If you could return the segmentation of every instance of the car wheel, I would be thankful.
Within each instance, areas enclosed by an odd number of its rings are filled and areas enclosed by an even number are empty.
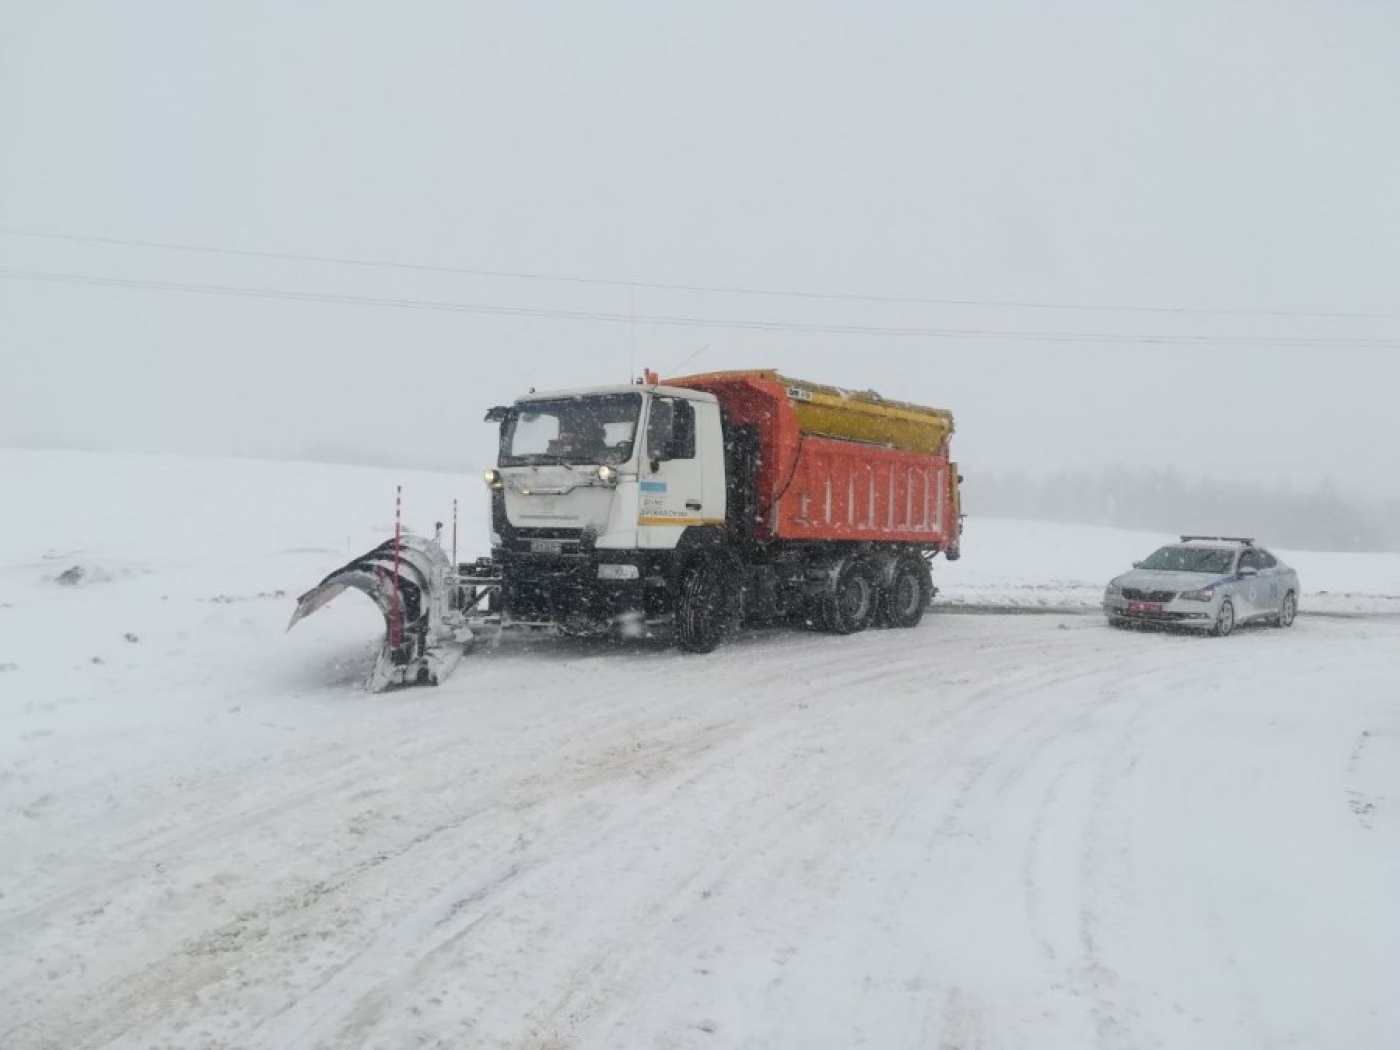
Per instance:
[[[1281,628],[1287,628],[1292,626],[1296,618],[1297,602],[1295,592],[1289,591],[1285,596],[1278,616],[1275,621],[1275,625]]]
[[[1222,602],[1218,613],[1216,622],[1211,632],[1214,636],[1227,637],[1232,633],[1236,625],[1236,619],[1232,601],[1226,597]]]
[[[1128,621],[1122,618],[1109,616],[1107,619],[1109,626],[1116,629],[1125,629],[1128,625]]]

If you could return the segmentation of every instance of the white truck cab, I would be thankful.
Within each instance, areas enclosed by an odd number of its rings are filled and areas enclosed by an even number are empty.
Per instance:
[[[493,546],[509,553],[555,555],[597,550],[674,550],[689,527],[724,525],[726,490],[722,419],[713,394],[678,388],[633,385],[531,394],[487,416],[501,424],[498,466],[486,473],[487,482],[499,495],[493,522]]]

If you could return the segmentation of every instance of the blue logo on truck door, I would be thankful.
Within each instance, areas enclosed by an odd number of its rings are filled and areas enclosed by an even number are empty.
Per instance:
[[[667,483],[663,481],[642,481],[640,484],[640,490],[644,492],[667,492]]]

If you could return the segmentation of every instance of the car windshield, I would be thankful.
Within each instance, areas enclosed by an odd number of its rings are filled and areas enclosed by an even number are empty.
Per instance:
[[[1229,549],[1177,546],[1169,546],[1158,549],[1139,566],[1149,570],[1209,573],[1225,573],[1230,571],[1235,552]]]
[[[552,463],[571,464],[621,464],[631,459],[642,400],[641,395],[626,393],[531,401],[516,405],[508,417],[501,435],[500,466],[514,466]]]

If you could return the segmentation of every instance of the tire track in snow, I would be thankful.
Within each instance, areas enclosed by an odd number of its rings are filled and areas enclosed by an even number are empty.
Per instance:
[[[812,796],[796,812],[790,807],[778,809],[760,824],[751,837],[770,843],[781,841],[781,831],[801,827],[804,815],[820,810],[827,802],[822,796]],[[578,1023],[589,1012],[579,1007],[578,1002],[600,1001],[603,996],[571,982],[572,990],[561,1004],[548,1015],[551,1021],[562,1015],[572,1024]],[[610,949],[595,957],[591,957],[580,965],[579,972],[588,977],[588,988],[597,985],[606,974],[616,971],[619,967],[606,965],[606,960],[617,959],[618,952]],[[824,692],[844,705],[844,694],[852,684],[867,680],[870,675],[862,670],[852,670],[835,678],[826,676]],[[660,895],[663,901],[684,898],[684,889],[701,877],[722,878],[722,873],[700,871],[687,874],[680,883],[667,886]],[[773,741],[766,737],[751,741],[739,752],[723,756],[716,768],[732,766],[737,759],[752,751],[770,747]],[[910,679],[926,677],[926,669],[917,661],[911,661],[905,669]],[[702,770],[689,776],[683,787],[688,787],[714,771]],[[353,1022],[356,1031],[364,1030],[367,1020],[362,1010]],[[743,860],[747,851],[740,850],[736,859]],[[373,995],[375,1001],[385,1001],[385,995]],[[415,967],[414,981],[422,977]],[[822,699],[822,694],[814,694],[812,700]],[[800,762],[803,754],[797,753],[794,758]],[[893,679],[886,668],[885,679]]]
[[[269,916],[275,920],[319,903],[330,894],[341,891],[358,876],[405,852],[398,850],[387,856],[377,856],[338,877],[315,884],[306,893],[299,893],[279,903],[274,903],[249,910],[252,916]],[[248,920],[242,919],[209,935],[211,944],[219,946],[219,950],[212,953],[215,957],[228,954],[224,949],[235,948],[239,950],[249,928]],[[638,761],[654,761],[655,751],[641,754],[638,759],[618,758],[615,753],[595,765],[593,773],[595,779],[626,772]],[[185,984],[209,984],[208,974],[192,974],[184,963],[178,960],[171,968],[183,970],[181,981]],[[166,975],[159,968],[147,982],[156,986],[165,986],[168,982]],[[511,807],[517,811],[529,808],[527,804],[517,801]],[[426,837],[420,836],[409,843],[409,847],[419,845]],[[534,778],[547,784],[553,778],[541,775]],[[136,999],[149,998],[139,991]],[[481,814],[472,812],[468,819]],[[434,830],[451,830],[446,826]]]
[[[703,983],[746,990],[759,1039],[797,1032],[815,1003],[810,979],[827,961],[820,932],[839,900],[855,930],[891,937],[906,955],[909,988],[895,1001],[912,1045],[1017,1045],[1018,1017],[978,990],[974,973],[949,974],[947,948],[883,925],[937,892],[962,890],[1003,865],[1027,915],[1056,915],[1065,892],[1077,897],[1078,943],[1051,926],[1018,932],[1038,958],[1054,943],[1064,992],[1093,1000],[1084,1045],[1145,1044],[1137,1013],[1151,991],[1122,980],[1096,988],[1090,958],[1110,971],[1118,962],[1124,894],[1133,886],[1124,801],[1154,734],[1211,697],[1168,705],[1171,694],[1237,671],[1258,655],[1195,640],[1188,663],[1174,642],[1086,630],[968,623],[844,640],[761,636],[720,667],[646,651],[592,661],[502,653],[475,684],[505,688],[485,734],[460,729],[450,703],[424,702],[431,717],[371,726],[339,740],[393,754],[441,717],[445,728],[398,767],[367,777],[312,756],[312,780],[341,794],[376,790],[375,806],[416,810],[414,820],[362,839],[334,834],[307,844],[315,874],[296,892],[257,898],[244,925],[216,925],[119,979],[87,986],[88,1002],[59,1014],[46,1007],[18,1034],[54,1045],[351,1045],[407,1040],[416,1032],[464,1045],[535,1037],[614,1046],[622,1020],[677,1045],[738,1038],[707,1012]],[[284,844],[300,829],[325,833],[323,813],[349,821],[364,805],[322,809],[298,786],[278,826]],[[1068,839],[1080,856],[1077,885],[1045,885],[1038,851]],[[177,866],[248,835],[247,826],[231,826],[196,848],[176,839],[152,855]],[[721,932],[773,955],[736,972],[734,956],[710,955]],[[715,968],[682,1004],[670,999],[665,977],[689,965]],[[485,999],[512,988],[525,988],[538,1007],[512,1019]],[[541,687],[561,695],[518,719],[499,712]],[[848,988],[851,1006],[888,1002],[878,984]],[[638,691],[649,675],[669,678],[669,691]],[[773,915],[753,914],[742,901],[766,901]],[[215,815],[237,800],[205,799]],[[289,753],[274,776],[297,768]],[[598,897],[580,897],[580,876]],[[1090,784],[1091,807],[1076,791]]]
[[[512,822],[551,800],[550,783],[544,778],[532,786],[528,777],[516,784],[514,791],[502,792],[501,785],[487,785],[464,800],[468,808],[457,818],[433,827],[388,850],[379,851],[299,892],[255,906],[233,921],[184,943],[176,953],[102,993],[104,1015],[80,1026],[89,1034],[77,1037],[74,1045],[80,1045],[90,1036],[100,1042],[160,1014],[229,976],[249,953],[266,954],[293,942],[328,919],[325,914],[368,877],[379,875],[379,869],[407,860],[421,865],[420,851],[439,839],[485,819],[508,815]],[[655,759],[657,751],[643,749],[629,762],[610,755],[593,779],[597,788],[606,787],[607,779],[626,776],[633,767]],[[457,895],[470,897],[475,890],[468,888]],[[128,1015],[126,1021],[114,1021],[114,1016]],[[274,938],[270,931],[275,925],[281,928]],[[331,926],[344,925],[331,918]]]

